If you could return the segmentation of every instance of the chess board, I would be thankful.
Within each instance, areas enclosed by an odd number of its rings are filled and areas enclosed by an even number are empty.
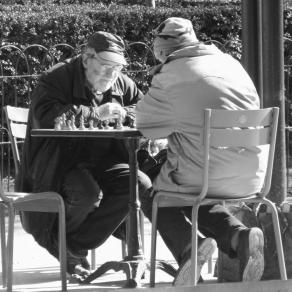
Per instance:
[[[119,129],[115,129],[112,127],[106,128],[108,129],[103,128],[103,129],[96,128],[88,129],[90,128],[78,129],[80,128],[74,129],[31,129],[31,136],[42,137],[104,137],[121,138],[140,137],[143,135],[136,128],[132,128],[124,126],[123,128]]]

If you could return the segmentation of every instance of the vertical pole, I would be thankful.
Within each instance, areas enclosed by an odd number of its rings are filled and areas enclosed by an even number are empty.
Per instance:
[[[126,257],[130,260],[144,259],[142,247],[142,240],[140,226],[140,204],[139,197],[138,178],[138,174],[137,152],[139,145],[139,138],[134,137],[128,140],[129,159],[130,171],[130,188],[129,217],[129,233],[127,237],[128,256]]]
[[[261,100],[261,108],[263,104],[262,96],[263,98],[263,83],[262,60],[262,40],[261,36],[262,32],[262,25],[261,0],[242,0],[242,63],[248,73],[251,77],[255,85]]]
[[[263,45],[262,49],[263,55],[263,106],[266,107],[276,106],[280,108],[276,147],[275,153],[274,166],[271,189],[269,196],[271,200],[277,203],[281,203],[286,198],[287,190],[286,163],[285,138],[285,110],[284,87],[284,65],[283,22],[283,0],[278,0],[268,1],[264,0],[262,3],[262,14],[263,30],[262,39]]]

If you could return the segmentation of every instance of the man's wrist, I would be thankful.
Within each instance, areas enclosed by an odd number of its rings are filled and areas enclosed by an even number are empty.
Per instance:
[[[98,108],[96,107],[91,106],[90,109],[90,119],[96,120],[100,120],[100,116]]]

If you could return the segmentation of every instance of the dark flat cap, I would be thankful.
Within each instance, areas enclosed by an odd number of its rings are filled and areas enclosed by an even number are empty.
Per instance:
[[[101,58],[110,61],[125,65],[127,65],[127,63],[124,56],[125,46],[124,42],[121,37],[111,33],[100,31],[98,31],[88,38],[88,40],[87,45],[95,50],[96,54],[97,52]]]

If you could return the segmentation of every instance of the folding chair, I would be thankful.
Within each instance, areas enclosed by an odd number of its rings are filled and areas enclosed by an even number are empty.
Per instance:
[[[3,269],[7,272],[3,274],[3,285],[7,287],[7,291],[12,291],[13,275],[13,253],[14,225],[15,215],[17,211],[47,212],[58,213],[59,219],[59,258],[61,271],[62,291],[67,291],[66,264],[66,244],[65,209],[63,199],[58,193],[52,192],[31,193],[17,192],[4,192],[2,181],[0,183],[0,196],[2,203],[8,208],[8,228],[7,245],[5,245],[5,228],[1,228],[1,239],[2,243],[1,247],[2,255],[2,260],[6,265]],[[6,115],[8,127],[9,137],[11,142],[15,166],[16,173],[18,173],[20,160],[18,145],[19,139],[25,139],[26,126],[28,117],[28,109],[6,106],[4,109]],[[1,210],[1,227],[5,225],[4,216],[2,207]]]
[[[279,263],[280,275],[282,280],[287,280],[286,268],[285,263],[280,229],[278,215],[275,204],[266,197],[270,189],[272,173],[277,127],[279,109],[275,107],[257,110],[222,110],[204,109],[204,123],[201,138],[201,143],[204,148],[204,164],[202,186],[200,194],[192,193],[182,193],[159,191],[155,196],[153,201],[152,222],[151,249],[150,280],[150,286],[154,288],[155,282],[156,239],[157,235],[157,216],[159,207],[175,207],[192,206],[192,223],[191,280],[191,285],[197,285],[197,256],[198,244],[197,237],[198,231],[197,222],[198,210],[201,204],[209,204],[229,202],[240,202],[261,203],[266,205],[271,211]],[[263,187],[260,192],[246,197],[222,198],[208,196],[209,153],[210,147],[247,147],[264,145],[270,144],[268,158],[267,169]]]

